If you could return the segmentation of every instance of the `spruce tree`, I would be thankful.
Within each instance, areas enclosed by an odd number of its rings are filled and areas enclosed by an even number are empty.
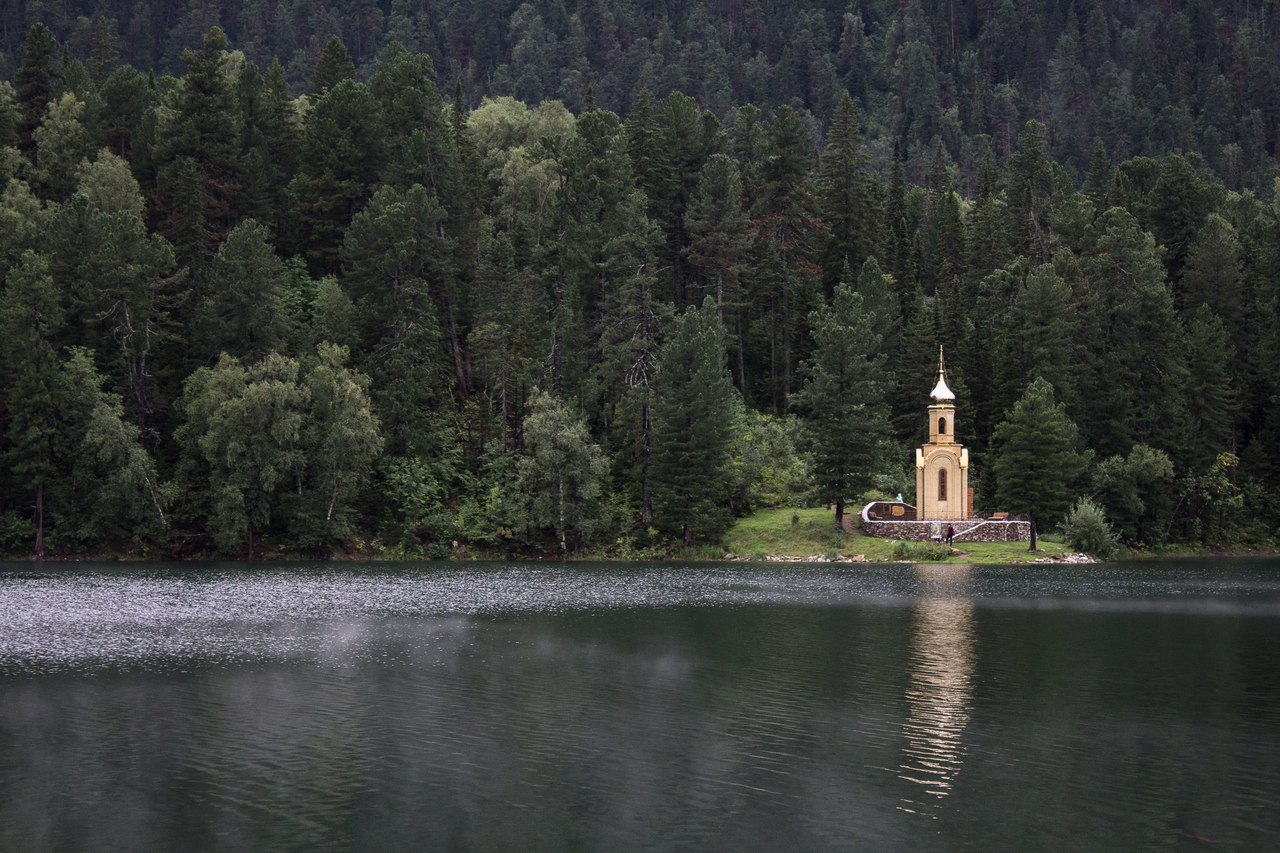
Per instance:
[[[660,531],[679,537],[687,545],[697,540],[715,541],[728,526],[729,514],[726,504],[729,492],[728,465],[735,393],[725,362],[724,330],[712,300],[708,297],[700,308],[690,308],[677,318],[673,334],[659,353],[657,394],[654,406],[652,473],[655,524]]]
[[[864,149],[854,104],[847,91],[842,92],[828,130],[826,144],[818,170],[817,205],[827,230],[821,257],[825,292],[829,297],[845,266],[858,270],[867,258],[878,250],[880,224],[868,155]]]
[[[240,223],[223,242],[208,268],[190,333],[197,360],[208,363],[225,353],[250,361],[257,361],[268,353],[284,351],[291,332],[290,319],[285,309],[285,297],[289,284],[289,275],[284,263],[276,255],[269,241],[266,227],[251,219]]]
[[[55,95],[56,83],[55,58],[58,46],[52,32],[45,24],[37,22],[31,26],[21,49],[21,64],[17,71],[14,82],[21,114],[19,128],[20,148],[29,154],[34,150],[33,133]]]
[[[837,285],[831,304],[815,311],[810,319],[814,340],[814,354],[802,367],[804,385],[793,398],[797,411],[801,413],[807,448],[823,502],[835,503],[835,528],[842,531],[845,501],[849,499],[858,500],[871,487],[881,465],[881,448],[890,435],[885,392],[885,356],[880,352],[882,339],[877,330],[879,318],[867,309],[863,298],[846,279]]]
[[[1087,465],[1087,458],[1081,451],[1078,431],[1062,404],[1055,402],[1052,386],[1042,378],[1037,378],[995,429],[992,444],[992,460],[996,483],[996,502],[1012,512],[1030,514],[1035,525],[1050,527],[1060,522],[1078,494],[1078,482]]]
[[[65,437],[60,430],[60,419],[62,390],[60,366],[54,345],[63,328],[64,312],[46,258],[28,250],[7,277],[6,286],[0,298],[0,337],[3,341],[4,386],[8,412],[8,428],[4,454],[9,469],[23,490],[34,496],[33,515],[35,530],[34,555],[44,557],[45,507],[46,488],[59,476],[61,464],[65,459]]]
[[[1122,453],[1139,441],[1173,454],[1182,444],[1187,433],[1182,402],[1186,371],[1180,324],[1153,239],[1139,227],[1133,216],[1114,208],[1100,218],[1096,253],[1081,264],[1089,287],[1081,308],[1082,338],[1089,342],[1079,388],[1083,400],[1084,428],[1090,446],[1103,455]]]
[[[318,97],[322,96],[344,80],[353,80],[355,76],[355,68],[347,48],[341,38],[334,34],[328,41],[318,56],[312,80],[312,93]]]

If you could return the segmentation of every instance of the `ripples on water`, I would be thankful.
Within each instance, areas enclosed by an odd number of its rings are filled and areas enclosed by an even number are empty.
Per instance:
[[[0,849],[850,849],[1144,849],[1208,843],[1258,850],[1280,834],[1280,565],[1174,563],[1139,567],[680,566],[412,565],[396,566],[0,567]]]

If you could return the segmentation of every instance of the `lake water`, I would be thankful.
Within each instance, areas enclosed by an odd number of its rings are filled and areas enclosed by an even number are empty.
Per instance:
[[[0,564],[0,850],[1083,850],[1280,849],[1280,562],[1211,560],[1095,566],[559,565],[527,564],[107,565]]]

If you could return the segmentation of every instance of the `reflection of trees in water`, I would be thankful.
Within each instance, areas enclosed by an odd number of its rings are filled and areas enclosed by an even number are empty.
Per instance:
[[[965,758],[964,732],[969,721],[975,653],[973,646],[973,603],[968,590],[970,569],[966,566],[930,566],[917,566],[915,570],[921,585],[920,600],[915,607],[912,642],[910,684],[905,695],[910,710],[903,727],[906,742],[899,777],[921,786],[929,795],[940,798],[948,795]],[[905,799],[899,808],[915,812],[913,800]]]

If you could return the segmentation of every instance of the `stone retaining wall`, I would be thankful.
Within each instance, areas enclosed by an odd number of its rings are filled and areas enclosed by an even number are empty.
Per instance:
[[[1030,539],[1030,521],[994,521],[979,519],[948,521],[902,521],[872,520],[868,518],[865,506],[861,516],[861,531],[866,535],[912,541],[928,541],[932,539],[934,524],[939,525],[944,533],[948,524],[955,528],[953,542],[974,541],[988,542],[1003,541],[1025,541]]]

